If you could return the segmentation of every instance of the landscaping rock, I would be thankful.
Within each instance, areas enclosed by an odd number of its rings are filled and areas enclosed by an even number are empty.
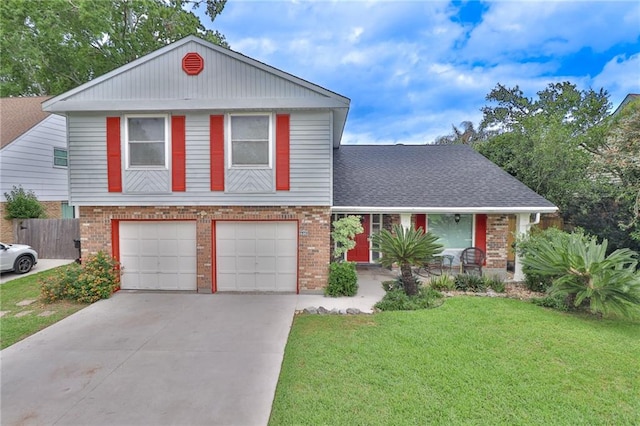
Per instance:
[[[331,312],[322,306],[321,306],[317,309],[317,313],[321,315],[325,315]]]
[[[354,315],[360,314],[362,312],[359,309],[355,308],[348,308],[346,311],[347,314]]]
[[[304,313],[309,314],[314,314],[314,315],[318,313],[318,312],[317,308],[313,307],[308,307],[303,310]]]
[[[10,311],[0,311],[0,317],[2,317],[8,313],[12,312]]]

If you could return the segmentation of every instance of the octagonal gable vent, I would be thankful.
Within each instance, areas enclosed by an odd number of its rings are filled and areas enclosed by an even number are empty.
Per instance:
[[[182,60],[182,67],[184,71],[187,75],[197,75],[203,70],[204,66],[204,60],[199,54],[194,52],[190,52],[185,55]]]

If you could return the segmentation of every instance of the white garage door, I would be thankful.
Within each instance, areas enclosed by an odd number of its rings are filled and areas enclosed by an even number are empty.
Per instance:
[[[270,291],[295,292],[297,288],[297,222],[216,222],[216,255],[217,291]]]
[[[120,260],[123,271],[121,282],[121,289],[185,290],[197,290],[196,277],[196,224],[192,222],[182,222],[172,221],[150,222],[144,222],[120,222],[119,228],[120,242]]]

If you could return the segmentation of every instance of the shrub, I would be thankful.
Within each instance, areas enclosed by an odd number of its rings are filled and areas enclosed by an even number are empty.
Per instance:
[[[45,217],[45,210],[42,204],[38,201],[34,191],[26,191],[20,186],[13,186],[12,190],[9,193],[5,192],[4,195],[7,201],[6,208],[6,219],[17,219],[40,218]]]
[[[356,267],[354,262],[337,262],[330,264],[329,277],[328,285],[325,289],[325,294],[332,297],[347,296],[354,296],[357,292],[358,289]]]
[[[560,245],[553,241],[542,241],[534,256],[528,256],[523,259],[523,264],[540,275],[554,277],[553,284],[550,290],[550,296],[560,295],[566,297],[568,304],[573,307],[588,305],[591,312],[601,314],[616,314],[629,317],[640,310],[640,273],[636,270],[638,263],[638,253],[628,249],[619,249],[607,256],[607,239],[600,244],[595,237],[588,237],[581,233],[569,234],[566,244]]]
[[[51,303],[63,299],[67,299],[85,303],[92,303],[98,300],[110,297],[117,286],[119,281],[119,276],[117,268],[117,262],[102,251],[89,257],[83,261],[82,265],[72,264],[63,269],[61,274],[41,281],[41,298],[46,303]]]
[[[492,289],[493,290],[498,293],[504,293],[505,291],[505,284],[504,280],[500,277],[496,275],[494,276],[488,277],[484,277],[485,286]]]
[[[429,282],[430,288],[440,291],[447,291],[456,289],[454,278],[448,275],[442,275],[438,277],[432,277]]]
[[[553,227],[543,230],[536,228],[532,228],[529,234],[523,237],[518,237],[516,244],[516,250],[519,256],[525,258],[528,256],[536,256],[541,247],[548,242],[560,245],[566,244],[570,234]],[[545,292],[550,288],[555,277],[538,273],[535,269],[530,268],[527,264],[523,264],[523,272],[525,275],[525,285],[529,290],[537,292]]]
[[[80,265],[76,263],[72,263],[59,269],[59,274],[50,276],[45,279],[40,281],[40,297],[44,303],[52,303],[64,299],[69,299],[68,289],[77,281],[81,271]]]
[[[389,280],[382,282],[382,286],[385,291],[390,291],[400,289],[405,290],[404,281],[402,275],[398,275],[394,280]],[[416,284],[419,286],[422,284],[418,276],[414,274],[413,278]]]
[[[375,304],[375,308],[382,311],[411,310],[426,309],[436,307],[442,305],[442,294],[439,292],[430,288],[424,287],[419,287],[417,296],[408,296],[403,289],[394,289],[387,292],[381,301]]]
[[[455,277],[455,288],[460,291],[483,292],[486,290],[486,285],[485,281],[482,276],[467,274],[460,274]]]
[[[567,312],[570,308],[566,302],[566,298],[559,294],[554,295],[548,295],[544,297],[540,298],[534,298],[530,301],[535,304],[539,306],[550,308]]]

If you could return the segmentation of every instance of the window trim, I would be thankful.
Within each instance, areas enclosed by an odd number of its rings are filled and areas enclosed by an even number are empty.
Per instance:
[[[54,147],[53,148],[53,167],[56,168],[60,168],[67,169],[69,164],[68,151],[66,148]],[[67,164],[63,165],[56,164],[56,158],[61,158],[60,156],[56,156],[56,151],[61,151],[65,153],[65,157],[64,158],[66,163]]]
[[[244,113],[227,113],[225,126],[226,128],[225,134],[226,134],[225,148],[228,153],[227,158],[227,169],[257,169],[268,170],[273,169],[274,154],[273,156],[275,141],[275,135],[274,114],[265,112],[248,112]],[[268,118],[269,129],[268,130],[268,164],[233,164],[233,151],[232,118],[238,116],[263,116]]]
[[[125,170],[168,170],[170,162],[170,133],[169,114],[129,114],[124,116],[124,136],[123,138],[125,146]],[[163,118],[164,122],[164,165],[139,166],[130,164],[130,148],[128,123],[130,118]]]

